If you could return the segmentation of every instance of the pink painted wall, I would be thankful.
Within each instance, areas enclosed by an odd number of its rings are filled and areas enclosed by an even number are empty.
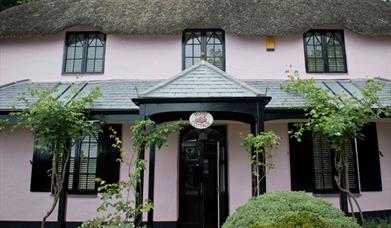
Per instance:
[[[179,214],[179,144],[179,134],[171,134],[168,139],[169,144],[156,151],[155,170],[155,182],[154,205],[155,210],[154,217],[154,221],[177,221]]]
[[[0,220],[18,220],[23,221],[36,220],[40,220],[51,204],[51,198],[48,193],[31,193],[30,188],[31,166],[30,161],[32,160],[33,150],[32,143],[33,143],[31,134],[27,130],[19,129],[14,133],[10,133],[8,128],[0,133]],[[56,219],[57,215],[57,209],[48,220]]]
[[[391,37],[384,37],[364,36],[356,34],[348,30],[344,30],[347,61],[348,73],[344,74],[305,74],[305,67],[304,48],[302,35],[298,35],[283,37],[276,37],[276,48],[274,52],[267,52],[265,49],[265,37],[237,37],[229,35],[226,36],[226,68],[227,72],[240,78],[251,79],[286,79],[285,72],[291,64],[293,70],[298,70],[301,76],[305,77],[324,78],[330,79],[355,78],[362,78],[379,76],[391,79]]]
[[[93,74],[81,75],[83,74],[62,75],[62,70],[64,46],[65,32],[54,35],[35,38],[13,39],[0,40],[0,84],[25,79],[30,79],[33,81],[78,81],[93,80],[116,79],[157,79],[166,78],[180,72],[182,68],[181,61],[181,34],[167,36],[133,36],[117,35],[107,34],[107,40],[105,62],[105,70],[104,74]],[[89,29],[81,28],[83,29],[70,29],[77,31],[84,31]]]
[[[35,221],[40,221],[51,204],[52,197],[46,192],[30,192],[30,188],[31,166],[30,162],[33,156],[33,144],[32,136],[27,130],[19,129],[12,134],[8,129],[0,133],[0,220]],[[83,221],[97,216],[96,208],[100,205],[100,201],[97,196],[73,195],[69,195],[68,199],[67,216],[67,221]],[[122,129],[123,133],[122,141],[124,142],[124,150],[130,154],[130,136],[129,124],[124,124]],[[121,164],[120,173],[120,178],[123,179],[127,178],[128,167]],[[52,221],[57,219],[57,209],[55,209],[48,221]]]
[[[36,38],[0,39],[0,84],[23,79],[31,79],[35,81],[101,80],[106,79],[158,79],[167,78],[180,72],[182,68],[182,53],[181,34],[148,36],[134,35],[121,35],[107,34],[105,73],[97,75],[61,75],[63,58],[65,31],[58,34]],[[287,37],[276,37],[276,50],[272,52],[266,52],[264,37],[239,37],[226,34],[226,71],[236,77],[246,79],[286,79],[285,71],[291,64],[293,69],[297,69],[305,77],[305,72],[303,38],[301,34]],[[345,38],[348,70],[348,74],[308,74],[308,76],[319,78],[358,78],[379,76],[391,79],[391,37],[379,36],[364,36],[345,30]],[[91,30],[82,26],[68,30],[80,31]]]
[[[250,132],[250,126],[247,124],[235,123],[233,124],[229,124],[227,128],[228,148],[228,179],[229,201],[229,214],[231,215],[236,209],[238,207],[242,205],[250,199],[252,194],[251,171],[251,166],[248,159],[248,153],[240,145],[240,141],[244,136]]]
[[[291,188],[290,173],[290,169],[286,167],[290,167],[289,150],[289,146],[288,125],[285,123],[265,123],[265,131],[272,131],[280,137],[280,144],[272,149],[272,161],[274,165],[274,168],[268,171],[266,181],[266,189],[268,192],[273,191],[290,190]]]

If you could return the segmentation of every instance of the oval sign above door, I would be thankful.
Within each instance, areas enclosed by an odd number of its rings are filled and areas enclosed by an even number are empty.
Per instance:
[[[192,113],[189,119],[190,124],[195,128],[199,129],[203,129],[207,128],[212,125],[213,121],[213,117],[210,113],[206,112],[195,112],[193,113]]]

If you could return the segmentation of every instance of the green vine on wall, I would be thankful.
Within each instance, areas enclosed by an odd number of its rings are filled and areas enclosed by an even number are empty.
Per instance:
[[[252,174],[257,177],[257,183],[255,192],[259,192],[258,186],[261,181],[265,178],[267,173],[270,169],[274,168],[274,164],[272,161],[272,153],[271,149],[275,146],[279,145],[280,138],[274,132],[270,131],[266,132],[263,132],[257,135],[249,134],[244,137],[241,141],[241,146],[246,149],[249,153],[248,157],[251,164],[253,168]],[[265,170],[265,172],[261,172],[261,170]],[[262,157],[264,159],[258,159]]]

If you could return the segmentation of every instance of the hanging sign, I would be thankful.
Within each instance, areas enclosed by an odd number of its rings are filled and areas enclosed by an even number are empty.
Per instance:
[[[192,113],[189,119],[190,124],[195,128],[199,129],[203,129],[207,128],[212,125],[213,121],[213,117],[210,113],[206,112],[195,112],[193,113]]]

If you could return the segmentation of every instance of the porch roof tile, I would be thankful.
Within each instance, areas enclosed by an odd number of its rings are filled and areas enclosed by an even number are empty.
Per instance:
[[[37,98],[29,96],[29,88],[43,89],[54,88],[58,89],[57,93],[59,99],[65,99],[64,94],[65,90],[72,84],[74,84],[81,88],[81,93],[78,95],[87,93],[94,87],[100,87],[102,94],[94,103],[91,109],[94,110],[111,111],[115,110],[122,111],[139,109],[130,99],[137,98],[141,91],[150,91],[164,81],[160,80],[106,80],[82,82],[44,82],[38,83],[25,80],[5,85],[0,86],[0,111],[11,111],[13,107],[20,109],[25,106],[17,100],[22,94],[26,94],[27,98],[32,100]],[[301,96],[294,94],[289,94],[282,89],[283,80],[240,80],[247,84],[264,95],[272,97],[271,102],[265,107],[271,109],[279,109],[298,108],[303,107],[305,103]],[[365,83],[364,78],[359,80],[320,80],[316,83],[322,84],[332,92],[340,92],[343,88],[349,95],[360,96],[360,90],[364,87]],[[384,89],[378,93],[379,96],[384,106],[391,106],[391,81],[384,81]],[[181,92],[176,93],[170,92],[172,96],[180,96]],[[242,95],[242,91],[238,94],[234,94],[233,89],[229,93],[237,96]],[[205,88],[200,88],[199,93],[204,93]],[[215,90],[215,88],[208,88],[208,90]],[[198,93],[193,91],[190,93]],[[184,90],[185,88],[179,90]]]
[[[261,92],[245,83],[229,75],[215,66],[205,61],[201,61],[198,65],[193,66],[141,93],[139,97],[146,97],[150,98],[155,97],[163,98],[182,97],[186,98],[193,97],[204,97],[255,97],[264,96]]]

